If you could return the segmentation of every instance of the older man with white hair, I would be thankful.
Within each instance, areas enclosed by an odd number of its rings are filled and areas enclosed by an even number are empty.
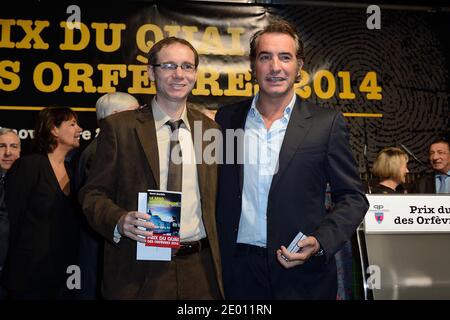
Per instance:
[[[121,92],[116,92],[112,93],[108,93],[102,96],[97,100],[96,105],[96,113],[98,121],[103,119],[107,117],[112,114],[128,110],[133,110],[138,108],[139,104],[138,100],[131,95],[127,93]]]
[[[99,262],[101,237],[93,231],[86,221],[81,236],[80,257],[81,273],[82,277],[81,282],[81,290],[78,295],[79,299],[96,299],[99,295],[99,281],[97,276],[99,268]],[[120,92],[106,93],[98,99],[96,103],[96,114],[98,122],[115,113],[136,109],[140,106],[138,100],[128,93]],[[82,153],[79,160],[78,171],[77,184],[80,189],[86,181],[91,165],[97,149],[97,139],[94,139],[85,149]]]
[[[139,106],[138,100],[130,94],[122,92],[116,92],[112,93],[107,93],[99,98],[96,103],[96,110],[97,122],[98,122],[113,114],[124,111],[137,109]],[[80,188],[84,185],[94,156],[97,148],[97,141],[95,138],[85,149],[82,154],[79,161],[79,178],[78,183]]]

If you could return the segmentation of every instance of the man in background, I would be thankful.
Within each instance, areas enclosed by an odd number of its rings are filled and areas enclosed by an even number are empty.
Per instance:
[[[115,92],[113,93],[107,93],[99,98],[96,103],[96,112],[97,122],[100,127],[100,121],[113,114],[128,110],[133,110],[139,108],[139,103],[137,99],[128,93],[120,92]],[[80,156],[78,168],[78,185],[80,188],[84,185],[97,149],[97,138],[95,138],[84,150]]]
[[[438,138],[431,143],[428,152],[428,159],[434,171],[433,173],[427,174],[420,178],[415,184],[414,193],[427,193],[450,194],[450,151],[449,142],[442,138]]]
[[[20,157],[21,146],[19,137],[14,130],[7,128],[0,128],[0,277],[6,257],[8,248],[9,236],[9,224],[8,215],[6,211],[5,196],[5,176],[7,172],[12,166],[16,160]],[[7,292],[0,286],[0,300],[5,298]]]

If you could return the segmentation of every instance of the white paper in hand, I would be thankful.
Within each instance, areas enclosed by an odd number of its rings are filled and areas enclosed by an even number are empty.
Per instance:
[[[306,239],[307,236],[305,235],[300,231],[292,241],[288,247],[287,248],[288,251],[294,253],[298,252],[300,249],[299,245],[298,247],[298,242],[304,239]]]
[[[298,242],[304,239],[306,239],[307,236],[305,235],[300,231],[292,241],[288,247],[287,248],[288,251],[292,253],[295,253],[302,249],[298,246]],[[284,255],[281,255],[281,256],[284,260],[289,261]]]

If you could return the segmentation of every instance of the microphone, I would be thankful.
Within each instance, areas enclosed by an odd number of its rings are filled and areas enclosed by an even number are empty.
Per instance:
[[[404,149],[407,154],[419,163],[424,166],[428,166],[420,160],[405,146],[401,143],[398,144]]]

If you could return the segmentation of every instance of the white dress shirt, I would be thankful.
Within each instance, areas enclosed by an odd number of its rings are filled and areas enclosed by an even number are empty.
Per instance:
[[[245,156],[244,167],[244,174],[241,217],[240,218],[237,242],[253,245],[261,247],[266,247],[267,239],[267,211],[268,197],[273,175],[277,173],[278,167],[279,154],[294,104],[297,96],[293,95],[291,102],[286,106],[282,117],[273,122],[270,128],[266,129],[262,116],[256,107],[256,102],[259,96],[258,95],[252,100],[252,105],[247,115],[245,126],[244,151]]]

